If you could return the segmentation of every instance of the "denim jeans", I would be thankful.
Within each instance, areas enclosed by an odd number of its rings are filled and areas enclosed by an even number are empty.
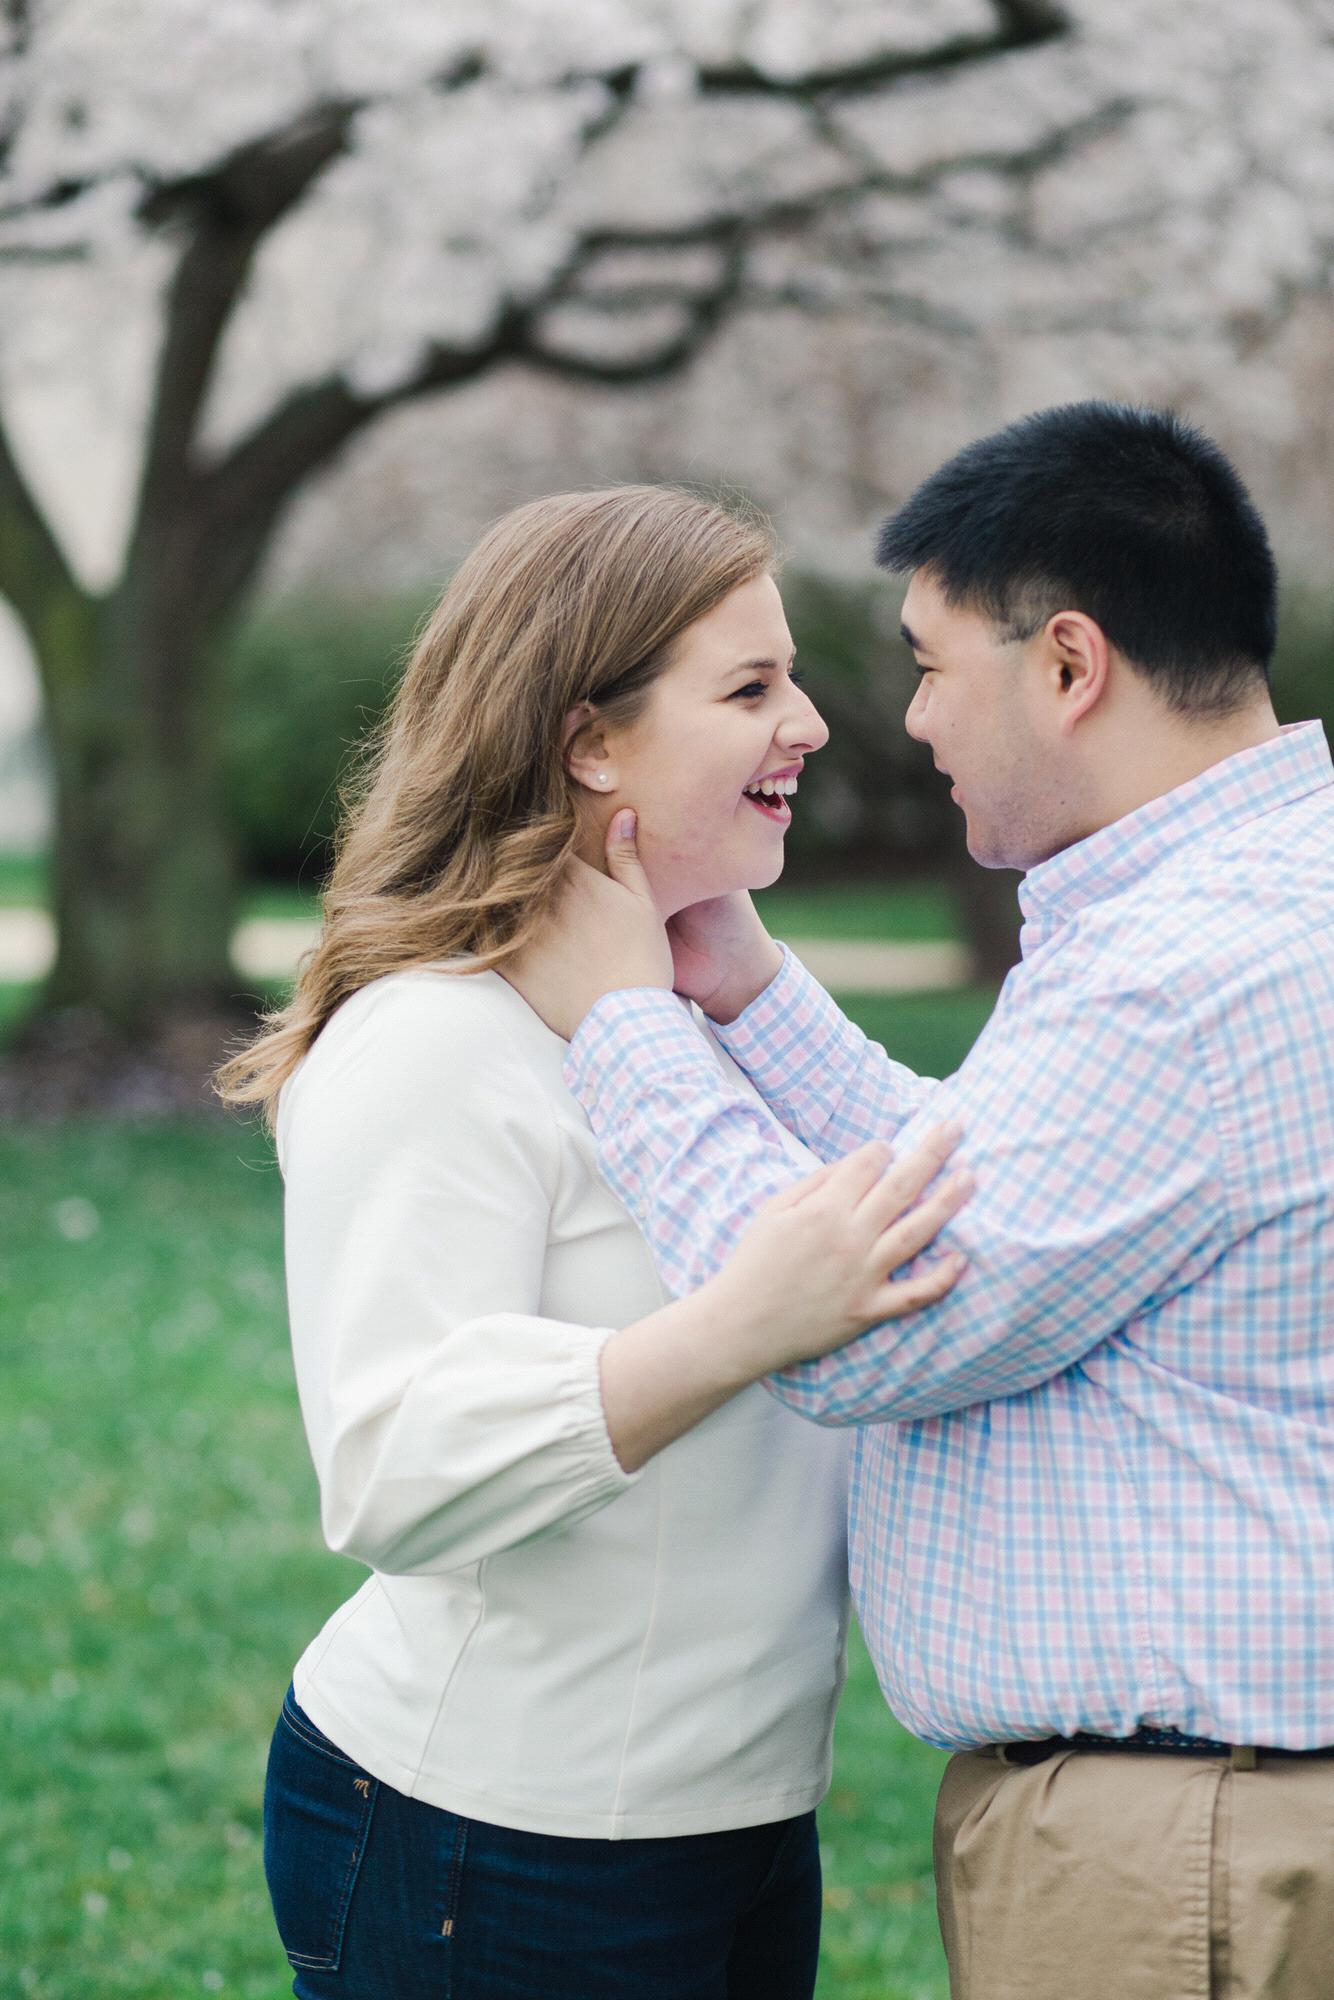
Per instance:
[[[264,1861],[279,1932],[296,1975],[292,1990],[299,2000],[809,2000],[814,1988],[822,1902],[814,1813],[774,1824],[721,1833],[618,1841],[534,1834],[465,1818],[400,1794],[349,1759],[307,1719],[289,1688],[272,1741],[264,1808]]]

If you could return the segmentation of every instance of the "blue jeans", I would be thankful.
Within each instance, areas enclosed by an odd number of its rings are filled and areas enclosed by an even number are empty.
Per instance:
[[[810,2000],[815,1984],[822,1882],[813,1815],[735,1832],[617,1841],[526,1833],[463,1817],[402,1795],[349,1760],[302,1712],[289,1688],[272,1741],[264,1806],[264,1859],[279,1933],[296,1974],[292,1990],[299,2000]]]

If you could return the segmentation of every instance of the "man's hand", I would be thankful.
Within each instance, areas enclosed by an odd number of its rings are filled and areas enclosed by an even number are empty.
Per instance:
[[[635,846],[633,812],[616,813],[607,832],[608,876],[579,860],[573,862],[553,919],[530,945],[497,968],[555,1033],[569,1040],[595,1002],[609,991],[648,986],[672,989],[672,953]]]
[[[723,1024],[734,1019],[767,987],[782,965],[782,955],[756,911],[748,893],[741,891],[686,907],[668,921],[667,934],[672,953],[675,990],[698,1003],[707,1016]]]

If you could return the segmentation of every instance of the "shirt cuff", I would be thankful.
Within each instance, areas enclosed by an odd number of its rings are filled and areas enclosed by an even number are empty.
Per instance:
[[[636,1098],[656,1082],[696,1075],[716,1086],[718,1075],[716,1060],[679,997],[661,988],[620,989],[603,996],[584,1018],[570,1044],[562,1071],[565,1083],[587,1113],[596,1132],[628,1115]]]
[[[784,961],[768,987],[729,1024],[711,1024],[714,1036],[732,1059],[750,1078],[770,1102],[814,1080],[826,1091],[835,1075],[841,1075],[848,1059],[850,1036],[862,1040],[822,985],[785,944],[780,945]]]

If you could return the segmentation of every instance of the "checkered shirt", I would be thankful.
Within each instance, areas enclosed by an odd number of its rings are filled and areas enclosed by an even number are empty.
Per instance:
[[[1229,1741],[1299,1748],[1334,1741],[1334,771],[1320,725],[1308,722],[1220,764],[1032,869],[1022,885],[1022,956],[966,1063],[943,1083],[917,1076],[864,1037],[790,953],[770,987],[718,1037],[781,1121],[824,1161],[878,1137],[905,1151],[930,1123],[957,1116],[979,1190],[940,1241],[969,1255],[966,1276],[945,1300],[771,1380],[774,1393],[815,1422],[859,1425],[850,1514],[853,1582],[862,1623],[888,1701],[908,1728],[942,1747],[1159,1724]],[[612,992],[591,1011],[572,1042],[565,1077],[589,1114],[604,1172],[645,1230],[667,1284],[682,1294],[719,1270],[759,1204],[793,1177],[791,1155],[668,993]]]

